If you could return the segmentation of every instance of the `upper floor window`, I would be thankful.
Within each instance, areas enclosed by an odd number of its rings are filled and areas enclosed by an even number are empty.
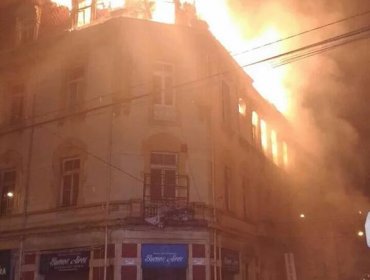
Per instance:
[[[260,121],[261,139],[261,144],[264,152],[268,152],[268,142],[269,142],[268,138],[268,134],[267,125],[265,121],[261,119]]]
[[[246,108],[246,103],[243,98],[239,98],[238,108],[239,114],[243,116],[244,117],[246,116],[246,112],[247,106]]]
[[[150,193],[151,199],[158,200],[165,198],[173,198],[176,196],[177,174],[177,154],[173,153],[166,153],[152,152],[150,159]]]
[[[278,145],[277,134],[275,130],[271,130],[270,137],[271,135],[271,148],[272,158],[274,163],[277,164],[279,163],[278,156],[279,151],[278,150]]]
[[[77,27],[80,27],[91,23],[92,17],[92,0],[78,0],[77,3],[77,9],[76,13],[77,21]]]
[[[24,85],[15,85],[17,86],[13,86],[10,92],[10,119],[11,123],[16,122],[22,119],[23,118],[24,104]]]
[[[69,110],[73,110],[77,108],[83,101],[84,90],[85,68],[86,67],[79,65],[81,66],[77,66],[70,68],[67,74],[67,108]]]
[[[252,136],[253,140],[258,147],[260,144],[260,135],[259,122],[259,118],[258,114],[254,111],[252,113]]]
[[[11,213],[15,206],[15,197],[16,175],[16,171],[13,169],[8,169],[4,170],[0,170],[0,192],[1,196],[0,207],[0,213],[1,215],[5,215]]]
[[[287,143],[286,142],[282,142],[282,158],[284,167],[287,167],[289,162],[288,147]]]
[[[222,83],[221,95],[222,93],[222,118],[224,122],[224,123],[229,125],[231,120],[231,103],[230,88],[228,84],[224,81]]]
[[[173,81],[174,79],[173,66],[169,64],[163,63],[156,63],[153,76],[153,90],[154,104],[172,106],[174,105],[174,96]]]
[[[78,158],[67,158],[62,161],[62,176],[60,200],[61,206],[65,207],[70,206],[76,205],[77,203],[78,192],[80,187],[81,160]]]

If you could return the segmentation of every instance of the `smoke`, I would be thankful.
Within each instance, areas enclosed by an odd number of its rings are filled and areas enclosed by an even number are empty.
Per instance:
[[[347,265],[323,268],[323,279],[357,279],[359,273],[367,269],[354,260],[365,257],[358,256],[359,248],[367,245],[357,242],[356,228],[360,230],[364,217],[358,217],[358,210],[369,210],[369,199],[362,194],[370,194],[366,188],[369,183],[370,150],[369,146],[370,129],[367,121],[370,116],[367,105],[369,97],[370,80],[368,74],[370,58],[368,39],[358,41],[282,66],[284,73],[284,88],[289,101],[289,109],[284,113],[294,127],[299,143],[312,156],[305,158],[315,168],[300,171],[299,174],[306,174],[307,182],[303,182],[301,189],[296,197],[296,210],[305,206],[317,209],[320,214],[311,220],[310,224],[314,229],[316,221],[326,216],[332,227],[333,235],[328,242],[324,224],[316,223],[324,231],[305,238],[302,244],[311,244],[305,248],[309,251],[311,245],[319,248],[315,255],[318,261],[322,256],[330,264],[335,259]],[[266,0],[262,1],[250,0],[229,0],[230,12],[245,38],[254,39],[267,30],[272,28],[276,29],[282,38],[356,14],[370,10],[370,2],[361,0],[339,0],[304,1],[298,0]],[[280,42],[277,49],[280,53],[291,50],[369,25],[370,14],[336,24]],[[339,238],[343,238],[341,246],[348,252],[340,254],[337,250]],[[313,265],[311,270],[321,270],[318,266]],[[311,280],[315,277],[312,271]],[[320,194],[326,196],[321,199]],[[306,232],[313,232],[306,228]]]

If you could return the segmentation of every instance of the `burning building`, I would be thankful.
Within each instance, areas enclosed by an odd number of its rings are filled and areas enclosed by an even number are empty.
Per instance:
[[[281,227],[290,218],[291,180],[289,173],[293,165],[300,164],[294,152],[297,148],[288,123],[281,114],[254,89],[251,78],[242,70],[209,31],[206,23],[198,19],[192,4],[176,1],[172,7],[175,17],[163,20],[172,24],[154,21],[160,14],[151,1],[72,1],[70,6],[61,6],[49,1],[20,1],[2,1],[0,8],[2,23],[0,46],[0,126],[0,180],[1,185],[0,248],[7,279],[145,279],[283,279],[287,274],[295,280],[294,257],[289,251],[289,241]]]

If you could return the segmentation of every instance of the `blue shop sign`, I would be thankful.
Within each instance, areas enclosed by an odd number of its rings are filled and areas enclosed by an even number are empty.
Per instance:
[[[188,263],[188,250],[187,245],[183,244],[143,244],[141,248],[142,263],[142,267],[153,268],[159,268],[163,267],[172,268],[186,268]]]

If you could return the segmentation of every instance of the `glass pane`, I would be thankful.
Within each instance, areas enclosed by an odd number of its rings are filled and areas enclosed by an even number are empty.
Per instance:
[[[151,154],[151,158],[150,160],[151,164],[161,165],[162,163],[162,154],[157,153],[153,153]]]
[[[161,104],[162,102],[161,98],[162,86],[162,80],[160,76],[156,75],[154,75],[153,78],[153,93],[154,103],[157,104]]]
[[[151,169],[151,175],[150,194],[152,199],[161,199],[162,195],[162,190],[161,192],[162,186],[162,173],[161,175],[162,170],[160,169]]]
[[[173,105],[173,91],[172,78],[170,77],[166,77],[165,80],[165,104],[168,105]]]

